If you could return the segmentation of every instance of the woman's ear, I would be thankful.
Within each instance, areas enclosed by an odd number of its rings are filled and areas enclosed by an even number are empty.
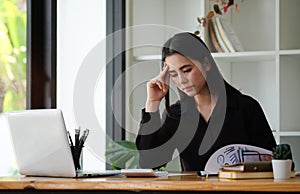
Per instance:
[[[205,57],[204,60],[203,66],[206,71],[206,72],[210,71],[211,67],[211,64],[207,57]]]

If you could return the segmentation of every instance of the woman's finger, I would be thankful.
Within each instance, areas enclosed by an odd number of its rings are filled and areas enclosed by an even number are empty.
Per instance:
[[[163,90],[163,83],[161,81],[157,80],[156,79],[156,83],[161,90]]]
[[[164,86],[164,87],[163,91],[166,92],[167,92],[168,88],[169,90],[170,79],[170,75],[168,72],[165,77]]]
[[[155,78],[149,81],[149,86],[151,87],[155,87],[156,86],[161,89],[162,89],[162,82],[158,79]]]
[[[164,63],[163,69],[162,69],[161,73],[164,75],[166,75],[167,71],[168,73],[169,65],[168,67],[167,63]]]
[[[165,62],[162,70],[158,76],[149,81],[149,82],[153,88],[154,86],[155,88],[155,85],[160,89],[164,91],[165,93],[168,89],[168,86],[170,77],[168,71],[169,68],[167,64]]]

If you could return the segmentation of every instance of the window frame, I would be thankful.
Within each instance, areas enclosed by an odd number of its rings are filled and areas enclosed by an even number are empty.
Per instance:
[[[56,41],[57,43],[57,0],[27,0],[27,67],[26,102],[26,109],[49,108],[56,108],[56,84],[57,48]]]
[[[49,108],[56,108],[57,64],[57,0],[27,0],[27,68],[26,109]],[[106,45],[107,56],[114,56],[111,61],[107,61],[106,80],[106,133],[110,140],[125,140],[125,131],[123,127],[125,123],[125,77],[122,76],[121,96],[116,96],[112,99],[110,94],[113,92],[113,88],[115,83],[125,70],[125,31],[123,30],[121,37],[112,36],[112,39],[107,40]],[[107,11],[106,25],[107,37],[116,32],[125,28],[125,16],[126,4],[125,0],[106,0],[106,13]],[[122,127],[115,118],[113,108],[117,108],[120,117],[122,121]],[[109,162],[106,162],[106,168],[110,169]],[[119,55],[118,51],[122,51]],[[106,146],[108,146],[108,140]]]
[[[106,78],[106,131],[107,135],[106,144],[107,148],[109,141],[114,140],[125,140],[125,128],[124,130],[125,122],[125,78],[124,73],[126,66],[125,35],[126,20],[125,18],[126,4],[126,0],[107,0],[106,2],[107,22],[106,27],[107,35],[106,50],[107,59],[111,61],[107,61]],[[122,81],[120,90],[122,95],[116,95],[111,98],[111,94],[113,93],[114,85],[121,75]],[[111,169],[110,165],[108,160],[106,163],[106,169]],[[114,112],[118,114],[119,122],[115,118]]]

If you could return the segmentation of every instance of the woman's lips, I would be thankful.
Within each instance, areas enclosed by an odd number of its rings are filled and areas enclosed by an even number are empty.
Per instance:
[[[193,86],[186,86],[188,87],[184,87],[183,90],[187,92],[191,91],[193,88]]]

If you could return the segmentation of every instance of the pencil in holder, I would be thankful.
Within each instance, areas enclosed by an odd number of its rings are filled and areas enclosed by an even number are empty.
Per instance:
[[[76,171],[77,170],[82,170],[83,157],[82,150],[84,146],[85,141],[89,133],[89,129],[85,129],[80,138],[80,127],[79,129],[75,129],[75,144],[74,146],[72,138],[69,132],[67,132],[69,138],[70,144],[70,146],[74,163]]]
[[[83,157],[82,148],[82,147],[71,146],[72,154],[75,167],[76,170],[82,170]]]

